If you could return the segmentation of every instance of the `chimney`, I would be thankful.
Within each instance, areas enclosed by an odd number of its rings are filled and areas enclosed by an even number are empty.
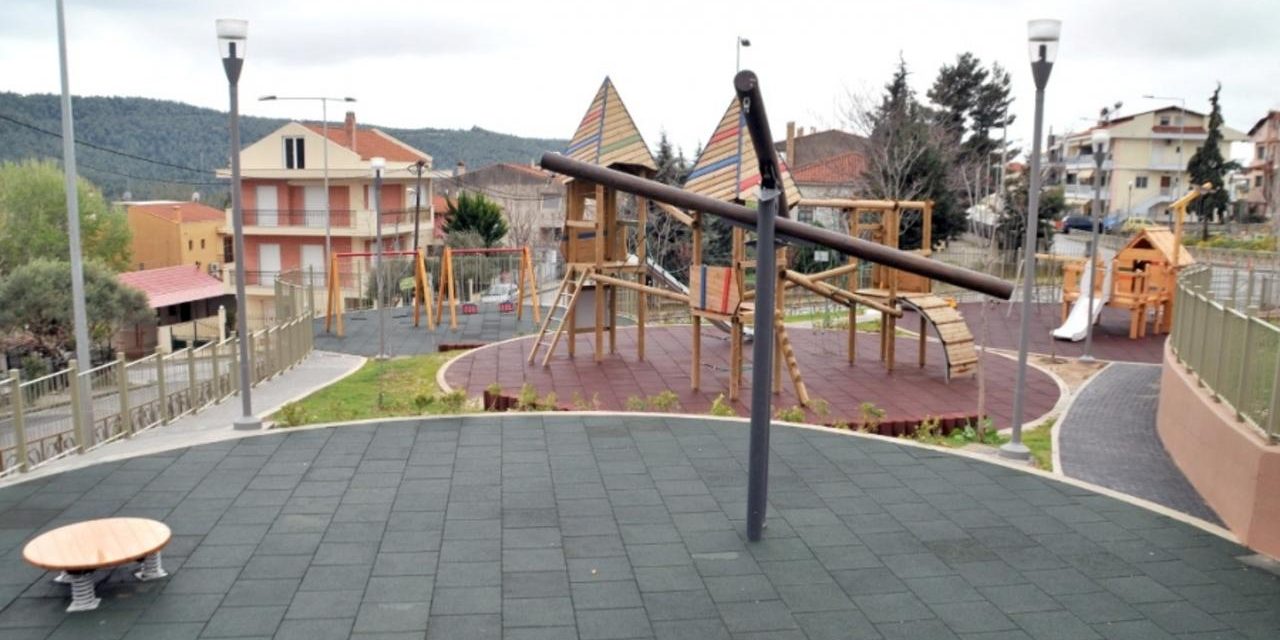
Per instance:
[[[183,214],[181,206],[177,205],[173,205],[172,208],[174,212],[175,216],[176,222],[181,223],[183,222]]]
[[[464,161],[458,161],[455,167],[454,173],[454,177],[464,175],[466,172],[466,165]]]
[[[353,151],[358,151],[356,143],[357,138],[356,134],[357,128],[355,113],[349,110],[346,114],[344,124],[344,129],[347,135],[350,149]]]
[[[795,156],[795,148],[796,126],[794,121],[788,121],[786,125],[786,144],[785,149],[786,163],[793,167],[798,166]]]

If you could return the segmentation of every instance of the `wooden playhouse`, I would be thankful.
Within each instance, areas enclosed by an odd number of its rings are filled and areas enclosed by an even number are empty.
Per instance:
[[[1181,245],[1174,231],[1162,226],[1146,227],[1133,236],[1125,246],[1117,252],[1111,263],[1111,278],[1095,278],[1095,299],[1107,299],[1106,306],[1128,310],[1130,317],[1130,339],[1146,336],[1148,319],[1152,321],[1155,334],[1168,333],[1172,326],[1177,273],[1195,262],[1186,248]],[[1087,292],[1080,291],[1086,260],[1078,260],[1064,265],[1062,314],[1065,321],[1073,303]],[[1110,296],[1104,295],[1103,288],[1110,281]]]

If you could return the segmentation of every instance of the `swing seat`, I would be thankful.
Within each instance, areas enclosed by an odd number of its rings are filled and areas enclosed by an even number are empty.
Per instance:
[[[514,303],[510,302],[503,302],[499,303],[499,313],[512,313],[515,311],[515,307]]]
[[[468,302],[466,303],[462,303],[461,307],[461,311],[463,315],[474,315],[479,313],[479,308],[477,304]]]

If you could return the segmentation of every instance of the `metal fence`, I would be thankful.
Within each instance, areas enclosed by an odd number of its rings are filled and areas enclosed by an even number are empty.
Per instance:
[[[1183,271],[1179,278],[1171,346],[1178,360],[1213,394],[1213,398],[1231,407],[1238,420],[1250,424],[1274,443],[1280,429],[1280,329],[1272,321],[1276,316],[1274,279],[1264,285],[1257,272],[1199,264]]]
[[[167,423],[179,417],[202,410],[237,393],[239,341],[234,337],[167,354],[160,351],[129,363],[121,352],[116,359],[85,371],[72,359],[67,368],[32,380],[23,380],[19,370],[10,370],[8,377],[0,380],[0,477],[27,471],[68,455],[82,453]],[[296,314],[287,321],[249,335],[252,383],[264,382],[301,362],[312,350],[311,318]],[[296,298],[286,289],[281,297]]]

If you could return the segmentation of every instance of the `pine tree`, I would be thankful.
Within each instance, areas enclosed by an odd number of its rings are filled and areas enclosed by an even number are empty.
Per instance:
[[[482,239],[485,247],[495,247],[507,235],[508,227],[500,206],[481,194],[470,194],[464,191],[454,200],[447,200],[447,212],[444,230],[447,235],[468,231],[476,232]]]
[[[1211,182],[1212,191],[1201,196],[1199,206],[1201,211],[1208,214],[1201,217],[1207,220],[1210,216],[1220,221],[1229,204],[1229,196],[1223,187],[1226,173],[1240,165],[1232,161],[1226,161],[1221,154],[1221,144],[1223,140],[1221,129],[1223,122],[1219,101],[1221,86],[1219,82],[1209,100],[1211,106],[1207,136],[1203,144],[1190,159],[1187,168],[1193,186]]]
[[[982,68],[979,59],[971,53],[966,52],[957,56],[955,64],[942,66],[934,83],[926,95],[938,108],[933,115],[934,122],[940,126],[958,141],[963,138],[966,128],[966,122],[971,116],[987,79],[987,71]]]

